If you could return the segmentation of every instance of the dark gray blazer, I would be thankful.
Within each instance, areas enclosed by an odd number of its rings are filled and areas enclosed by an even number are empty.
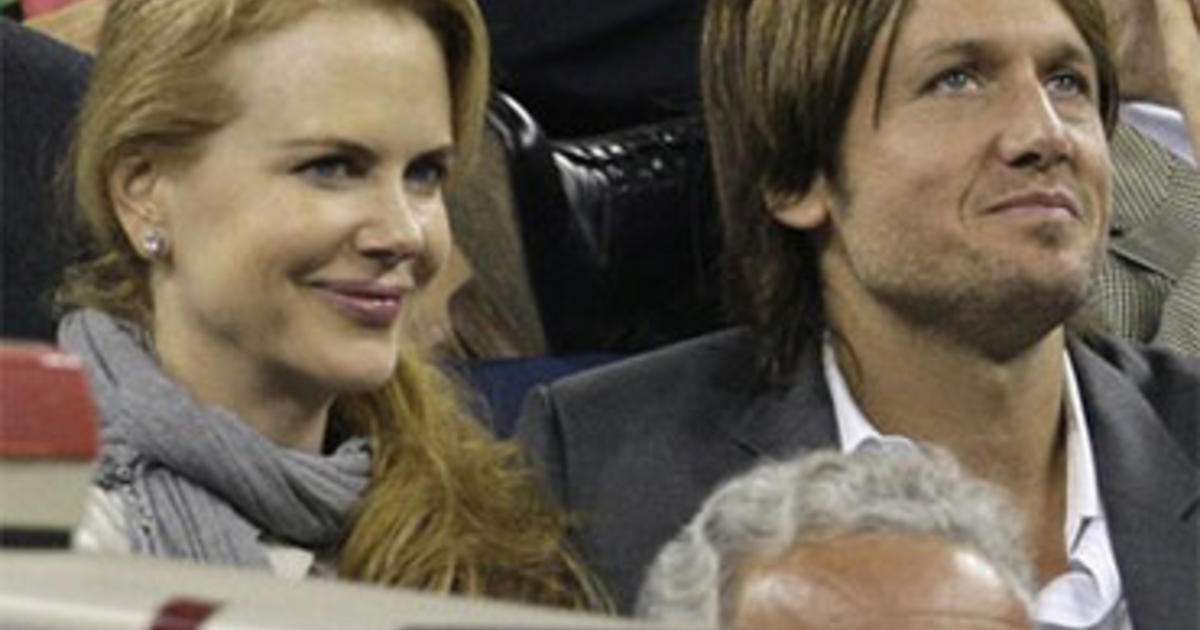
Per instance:
[[[762,457],[785,458],[800,451],[837,445],[836,423],[817,348],[802,360],[794,386],[774,394],[757,390],[748,334],[733,330],[713,334],[540,387],[528,397],[517,433],[541,459],[550,489],[579,520],[574,539],[586,561],[612,589],[622,612],[631,611],[643,573],[661,545],[676,534],[720,481],[749,467]],[[1100,488],[1131,613],[1137,630],[1198,630],[1200,623],[1200,471],[1200,359],[1104,339],[1091,348],[1074,341],[1071,346],[1096,457]]]

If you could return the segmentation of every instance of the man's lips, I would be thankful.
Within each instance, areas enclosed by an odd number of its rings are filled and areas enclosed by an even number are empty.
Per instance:
[[[1081,206],[1073,193],[1059,189],[1048,190],[1029,190],[1011,194],[1004,197],[999,201],[988,207],[986,214],[1033,215],[1057,215],[1080,219],[1082,215]]]
[[[364,281],[332,280],[309,283],[322,297],[344,315],[359,323],[372,328],[388,328],[396,321],[407,288],[401,285]]]

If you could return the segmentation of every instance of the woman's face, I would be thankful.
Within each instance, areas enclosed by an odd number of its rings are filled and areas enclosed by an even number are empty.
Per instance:
[[[164,366],[195,393],[250,387],[259,396],[323,397],[377,387],[394,372],[401,335],[401,314],[445,258],[450,242],[441,185],[452,154],[451,100],[445,61],[435,35],[415,14],[367,8],[316,11],[288,27],[236,46],[218,70],[241,100],[238,117],[203,141],[198,159],[174,167],[160,165],[147,184],[171,248],[152,273],[155,342]]]

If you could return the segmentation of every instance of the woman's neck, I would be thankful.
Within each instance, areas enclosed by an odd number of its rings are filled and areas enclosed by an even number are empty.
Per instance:
[[[320,452],[327,429],[329,411],[334,397],[315,384],[303,382],[299,376],[254,360],[238,347],[195,338],[188,333],[176,333],[166,337],[156,335],[155,347],[162,370],[205,406],[227,408],[261,434],[279,446],[314,453]]]

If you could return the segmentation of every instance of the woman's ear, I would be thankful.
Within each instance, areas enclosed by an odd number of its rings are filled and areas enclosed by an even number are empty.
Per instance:
[[[817,175],[804,194],[768,192],[765,197],[767,207],[777,221],[795,229],[810,230],[819,227],[828,222],[833,202],[832,192],[825,175]]]
[[[153,260],[164,256],[167,239],[167,218],[160,201],[161,168],[151,159],[142,153],[133,153],[120,158],[109,175],[108,190],[115,213],[130,244],[144,258]]]

